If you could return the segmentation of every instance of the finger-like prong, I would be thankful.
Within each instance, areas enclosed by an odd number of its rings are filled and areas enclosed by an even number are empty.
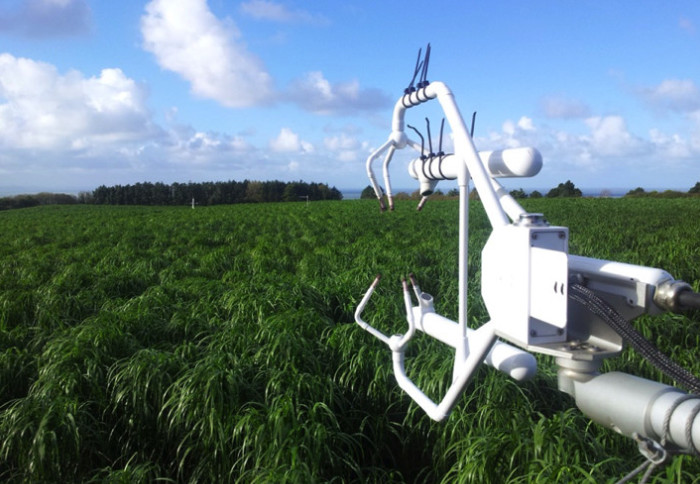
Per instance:
[[[421,291],[420,287],[417,282],[412,272],[408,275],[415,295],[419,302],[420,300],[422,291]]]

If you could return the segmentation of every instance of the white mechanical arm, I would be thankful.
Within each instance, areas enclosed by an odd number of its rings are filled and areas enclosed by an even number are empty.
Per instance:
[[[389,346],[398,383],[431,418],[439,421],[447,417],[482,361],[520,380],[531,378],[537,370],[532,351],[555,356],[559,368],[559,389],[572,395],[580,409],[591,418],[622,433],[688,453],[700,453],[700,397],[658,383],[615,372],[602,375],[598,372],[603,359],[619,354],[626,339],[642,352],[648,346],[627,322],[640,315],[700,306],[700,296],[663,270],[572,255],[568,254],[568,228],[548,225],[542,214],[527,213],[496,179],[503,177],[535,176],[542,168],[542,157],[534,147],[478,152],[449,88],[441,82],[427,83],[424,71],[417,89],[412,84],[395,104],[390,138],[367,159],[367,173],[382,208],[394,209],[388,168],[396,150],[411,147],[420,155],[409,164],[409,174],[420,182],[421,208],[440,180],[457,180],[459,188],[459,310],[457,323],[435,313],[432,296],[421,291],[414,278],[410,278],[417,303],[414,307],[407,282],[402,281],[408,331],[403,335],[386,336],[361,317],[379,281],[378,275],[356,308],[355,322]],[[405,375],[404,352],[416,331],[421,331],[456,349],[452,383],[440,402],[433,402]],[[493,229],[482,253],[482,295],[491,319],[476,330],[467,326],[468,181],[472,179]],[[404,118],[408,110],[433,100],[439,101],[454,138],[454,153],[444,154],[441,145],[438,154],[407,137]],[[660,364],[671,369],[671,375],[694,392],[700,391],[699,380],[665,359]],[[384,196],[374,174],[374,163],[383,155]]]

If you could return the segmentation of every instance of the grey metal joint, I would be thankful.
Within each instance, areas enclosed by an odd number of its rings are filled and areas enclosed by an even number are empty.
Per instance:
[[[682,292],[690,290],[692,291],[692,287],[683,281],[669,280],[661,283],[657,286],[653,297],[654,303],[663,309],[675,312],[679,312],[683,309],[678,300],[678,295]]]

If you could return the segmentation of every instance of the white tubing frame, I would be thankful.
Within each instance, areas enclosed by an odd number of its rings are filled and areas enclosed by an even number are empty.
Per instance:
[[[385,152],[383,172],[389,208],[393,210],[393,199],[389,174],[389,164],[396,150],[409,146],[423,155],[427,155],[418,143],[406,137],[404,119],[406,110],[436,98],[443,110],[454,137],[455,147],[454,156],[463,162],[458,164],[457,177],[459,189],[459,281],[458,340],[452,343],[456,350],[452,384],[440,403],[436,404],[419,389],[407,376],[404,367],[404,348],[415,332],[416,324],[410,301],[410,294],[404,281],[404,295],[409,331],[404,335],[387,336],[362,319],[361,314],[375,289],[380,277],[375,279],[361,301],[355,313],[355,320],[364,329],[388,345],[392,349],[394,372],[400,387],[410,395],[433,420],[441,421],[448,415],[478,367],[490,353],[497,339],[494,326],[490,321],[474,331],[467,328],[468,181],[471,177],[481,198],[493,228],[509,225],[509,216],[515,220],[524,210],[490,175],[477,151],[450,89],[443,82],[435,82],[404,96],[395,103],[392,124],[392,132],[388,140],[368,157],[366,164],[367,173],[382,210],[385,209],[383,198],[371,165]],[[529,376],[535,373],[536,361],[528,353],[522,352],[524,365],[520,373]]]

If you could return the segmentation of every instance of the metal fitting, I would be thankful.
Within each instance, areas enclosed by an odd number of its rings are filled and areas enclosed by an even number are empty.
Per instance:
[[[680,312],[683,308],[678,299],[679,293],[690,290],[692,291],[692,287],[688,284],[682,281],[668,280],[657,285],[653,298],[655,304],[664,309],[674,312]]]

